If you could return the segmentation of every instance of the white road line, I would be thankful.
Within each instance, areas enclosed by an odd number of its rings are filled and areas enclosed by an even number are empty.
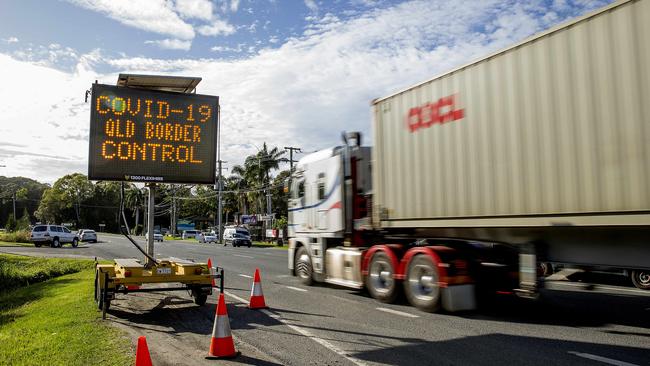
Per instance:
[[[614,287],[599,285],[596,284],[595,287],[596,290],[601,289],[617,291],[623,291],[636,293],[648,295],[648,291],[644,290],[636,289],[631,289],[619,287]],[[584,288],[586,284],[572,283],[558,282],[556,283],[552,283],[552,285],[568,286],[573,287],[577,287]]]
[[[297,325],[289,323],[278,315],[266,309],[260,309],[264,314],[282,323],[296,332],[318,343],[333,352],[343,357],[357,366],[363,366],[367,365],[361,360],[353,356],[348,352],[341,349],[327,341],[316,336],[309,331]],[[248,301],[226,291],[225,294],[243,303],[248,303]]]
[[[252,278],[252,276],[243,274],[237,274],[241,277],[248,278]]]
[[[375,309],[389,313],[406,317],[415,318],[419,318],[419,316],[417,315],[412,314],[395,310],[387,308],[383,308],[379,307]]]
[[[285,286],[286,288],[291,289],[297,291],[304,292],[308,292],[308,290],[304,289],[291,286]]]
[[[573,351],[569,351],[568,353],[580,357],[601,362],[613,365],[620,366],[638,366],[635,364],[608,358],[587,353],[582,353]]]
[[[279,275],[275,277],[279,278],[287,278],[292,276],[289,275]]]
[[[241,257],[245,258],[254,259],[254,257],[250,256],[235,254],[232,255],[234,256]]]

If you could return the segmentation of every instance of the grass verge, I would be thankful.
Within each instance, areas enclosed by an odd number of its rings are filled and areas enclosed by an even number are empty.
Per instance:
[[[61,365],[88,365],[92,364],[113,365],[128,365],[133,363],[133,352],[130,339],[117,329],[109,326],[101,321],[101,314],[97,309],[92,297],[94,273],[92,269],[84,269],[79,272],[55,278],[45,282],[20,288],[0,295],[0,361],[0,365],[30,365],[34,364]],[[92,267],[92,261],[80,261],[87,267]]]
[[[34,247],[34,244],[30,243],[26,243],[10,242],[0,241],[0,246],[5,247]]]
[[[253,246],[256,247],[265,248],[269,248],[284,249],[284,250],[288,249],[288,245],[286,244],[279,246],[275,243],[269,243],[261,241],[253,241]]]
[[[67,274],[78,272],[84,269],[88,269],[93,268],[93,261],[82,261],[66,259],[49,259],[15,255],[5,254],[0,255],[0,294],[6,291],[36,283],[45,281],[51,278]]]

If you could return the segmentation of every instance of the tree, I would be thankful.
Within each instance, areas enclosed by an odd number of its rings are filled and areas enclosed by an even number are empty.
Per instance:
[[[7,232],[11,232],[15,231],[17,227],[17,223],[13,215],[14,214],[11,214],[8,219],[5,228]]]
[[[139,188],[133,184],[128,183],[125,189],[125,206],[133,211],[133,213],[135,220],[134,228],[133,232],[138,236],[140,227],[139,222],[140,214],[140,210],[144,208],[145,197],[146,193],[144,190]]]
[[[57,180],[54,185],[54,188],[60,190],[66,201],[66,207],[73,207],[76,215],[76,222],[81,226],[81,217],[80,213],[81,209],[81,203],[85,200],[92,197],[94,192],[93,184],[89,181],[85,175],[78,173],[67,175]]]
[[[19,230],[28,230],[31,224],[31,219],[29,214],[26,207],[25,209],[24,207],[22,216],[18,221],[16,227]]]

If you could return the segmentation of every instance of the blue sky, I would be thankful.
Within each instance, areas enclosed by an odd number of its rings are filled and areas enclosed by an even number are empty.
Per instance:
[[[536,33],[607,4],[608,0],[398,0],[130,0],[0,1],[0,75],[6,87],[0,88],[0,163],[0,175],[26,176],[50,183],[64,174],[87,171],[88,121],[89,107],[83,100],[84,92],[94,80],[113,85],[120,72],[198,76],[203,78],[197,92],[221,96],[223,129],[222,148],[223,158],[233,164],[239,163],[265,141],[275,146],[298,146],[309,152],[338,144],[341,130],[358,130],[366,134],[364,141],[370,141],[371,127],[369,101],[424,80],[518,42]]]

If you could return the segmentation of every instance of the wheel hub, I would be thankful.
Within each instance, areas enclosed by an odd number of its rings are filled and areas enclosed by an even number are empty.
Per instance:
[[[371,265],[370,276],[372,285],[375,290],[380,293],[387,293],[392,289],[394,282],[392,270],[390,264],[384,261],[376,261]]]
[[[438,295],[439,287],[432,269],[428,266],[419,264],[411,267],[408,279],[408,284],[413,295],[421,300],[430,301],[434,299]]]

